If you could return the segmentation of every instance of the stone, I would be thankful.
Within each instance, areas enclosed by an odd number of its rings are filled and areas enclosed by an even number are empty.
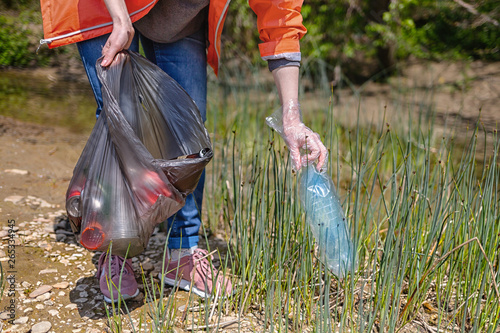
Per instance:
[[[20,204],[24,201],[24,197],[19,195],[14,195],[7,197],[3,200],[6,202],[11,202],[16,205]]]
[[[5,320],[10,319],[10,317],[9,312],[5,311],[0,313],[0,318],[1,320]]]
[[[88,298],[79,298],[74,301],[76,303],[84,303],[88,301]]]
[[[46,307],[42,304],[38,304],[34,307],[39,310],[42,310]]]
[[[40,302],[48,300],[51,298],[51,293],[47,293],[40,295],[36,297],[36,300]]]
[[[46,321],[42,321],[32,326],[31,332],[34,333],[45,333],[49,331],[52,327],[52,325],[50,322]]]
[[[84,291],[87,287],[88,289],[88,285],[83,283],[80,284],[75,287],[75,290],[80,291]]]
[[[22,311],[26,314],[29,313],[33,311],[33,308],[29,307],[23,310],[25,311]]]
[[[29,171],[20,169],[5,169],[4,172],[7,173],[18,175],[28,175],[29,173]]]
[[[69,286],[69,282],[63,281],[64,282],[59,282],[51,286],[53,286],[53,288],[60,289],[65,289]]]
[[[100,333],[101,331],[101,330],[94,328],[88,328],[86,331],[86,333]]]
[[[59,314],[59,311],[54,309],[50,310],[48,312],[51,316],[55,316]]]
[[[31,283],[27,282],[28,281],[24,281],[20,284],[25,288],[27,288],[31,287]]]
[[[69,304],[64,307],[70,310],[74,310],[78,308],[78,306],[76,304],[72,303]]]
[[[145,272],[148,272],[153,270],[154,269],[154,265],[150,262],[146,262],[142,264],[142,267]]]
[[[12,326],[5,332],[12,333],[26,333],[30,332],[30,326],[25,324],[16,324]]]
[[[45,274],[56,273],[59,271],[56,269],[46,269],[42,270],[38,273],[41,274]]]
[[[54,288],[50,285],[43,285],[39,287],[31,293],[29,295],[30,298],[36,298],[36,297],[49,292]]]
[[[21,324],[19,325],[25,324],[27,323],[29,318],[26,316],[22,316],[24,317],[21,317],[13,321],[15,322],[12,323],[17,324]]]

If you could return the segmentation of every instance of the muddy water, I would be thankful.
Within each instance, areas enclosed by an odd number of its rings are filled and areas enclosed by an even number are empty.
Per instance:
[[[0,71],[0,115],[11,117],[27,122],[67,127],[78,133],[90,132],[95,120],[95,101],[89,84],[81,79],[68,81],[59,79],[54,70],[48,70],[22,71],[16,70]]]

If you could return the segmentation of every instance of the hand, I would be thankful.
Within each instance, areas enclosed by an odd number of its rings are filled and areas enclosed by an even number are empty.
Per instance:
[[[129,48],[132,42],[135,32],[132,24],[123,26],[122,24],[118,26],[114,24],[113,26],[113,30],[105,44],[102,50],[102,53],[104,57],[101,63],[101,66],[106,67],[111,64],[116,54],[121,51]]]
[[[105,67],[111,64],[116,54],[121,51],[129,48],[132,42],[135,32],[130,19],[126,5],[124,0],[104,0],[109,13],[113,22],[113,30],[102,50],[103,59],[101,62],[101,66]]]
[[[300,106],[298,102],[294,100],[290,100],[285,102],[282,108],[283,132],[283,137],[290,152],[294,169],[299,170],[302,166],[306,166],[307,164],[317,160],[317,170],[320,171],[324,164],[328,153],[326,148],[322,142],[319,135],[304,125],[301,119],[301,115]]]

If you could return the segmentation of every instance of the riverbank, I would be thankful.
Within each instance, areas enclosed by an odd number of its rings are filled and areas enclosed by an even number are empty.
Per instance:
[[[80,120],[74,115],[68,117],[69,124],[58,122],[62,114],[71,112],[65,109],[82,107],[78,113],[86,116],[90,125],[93,120],[93,99],[86,85],[84,73],[76,74],[78,81],[70,83],[52,71],[38,71],[25,91],[4,89],[3,112],[10,112],[11,117],[0,116],[0,151],[2,158],[0,164],[0,204],[2,243],[0,255],[5,272],[8,268],[7,247],[9,229],[17,228],[15,260],[15,297],[9,299],[7,287],[0,309],[13,299],[16,305],[16,327],[11,327],[4,311],[2,324],[6,332],[27,332],[40,322],[49,322],[53,332],[101,332],[106,325],[106,317],[95,279],[95,256],[76,245],[70,233],[58,227],[64,213],[64,197],[73,168],[86,141],[90,130],[87,125],[75,131]],[[453,132],[456,137],[463,140],[468,127],[472,131],[478,118],[487,133],[492,133],[500,122],[500,74],[500,64],[476,63],[464,64],[409,64],[401,70],[402,74],[385,84],[369,83],[360,87],[345,87],[335,92],[338,102],[333,101],[337,121],[347,128],[353,128],[359,119],[362,126],[379,126],[385,113],[385,122],[396,123],[407,115],[395,114],[395,105],[404,104],[406,109],[435,111],[435,135]],[[149,250],[134,265],[136,275],[140,280],[140,260],[146,273],[157,272],[161,261],[160,255],[165,236],[161,233],[154,236]],[[316,110],[329,103],[320,94],[306,93],[302,102],[303,110]],[[12,119],[21,112],[46,114],[38,124],[25,121],[30,118]],[[144,303],[143,294],[131,305],[131,309],[139,313]],[[17,76],[20,82],[29,80],[25,73],[17,72],[7,80]],[[180,291],[179,301],[185,303],[187,294]],[[210,241],[224,243],[222,239],[214,236]],[[56,109],[50,101],[62,104]],[[71,85],[82,88],[69,89]]]

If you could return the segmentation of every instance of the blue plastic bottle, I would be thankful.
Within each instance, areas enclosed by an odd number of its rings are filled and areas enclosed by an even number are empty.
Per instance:
[[[310,227],[313,235],[317,242],[319,259],[327,265],[333,274],[342,279],[350,270],[355,261],[355,253],[348,229],[347,222],[332,180],[324,173],[318,172],[314,166],[310,165],[303,168],[300,183],[300,197],[306,216],[306,220]]]

